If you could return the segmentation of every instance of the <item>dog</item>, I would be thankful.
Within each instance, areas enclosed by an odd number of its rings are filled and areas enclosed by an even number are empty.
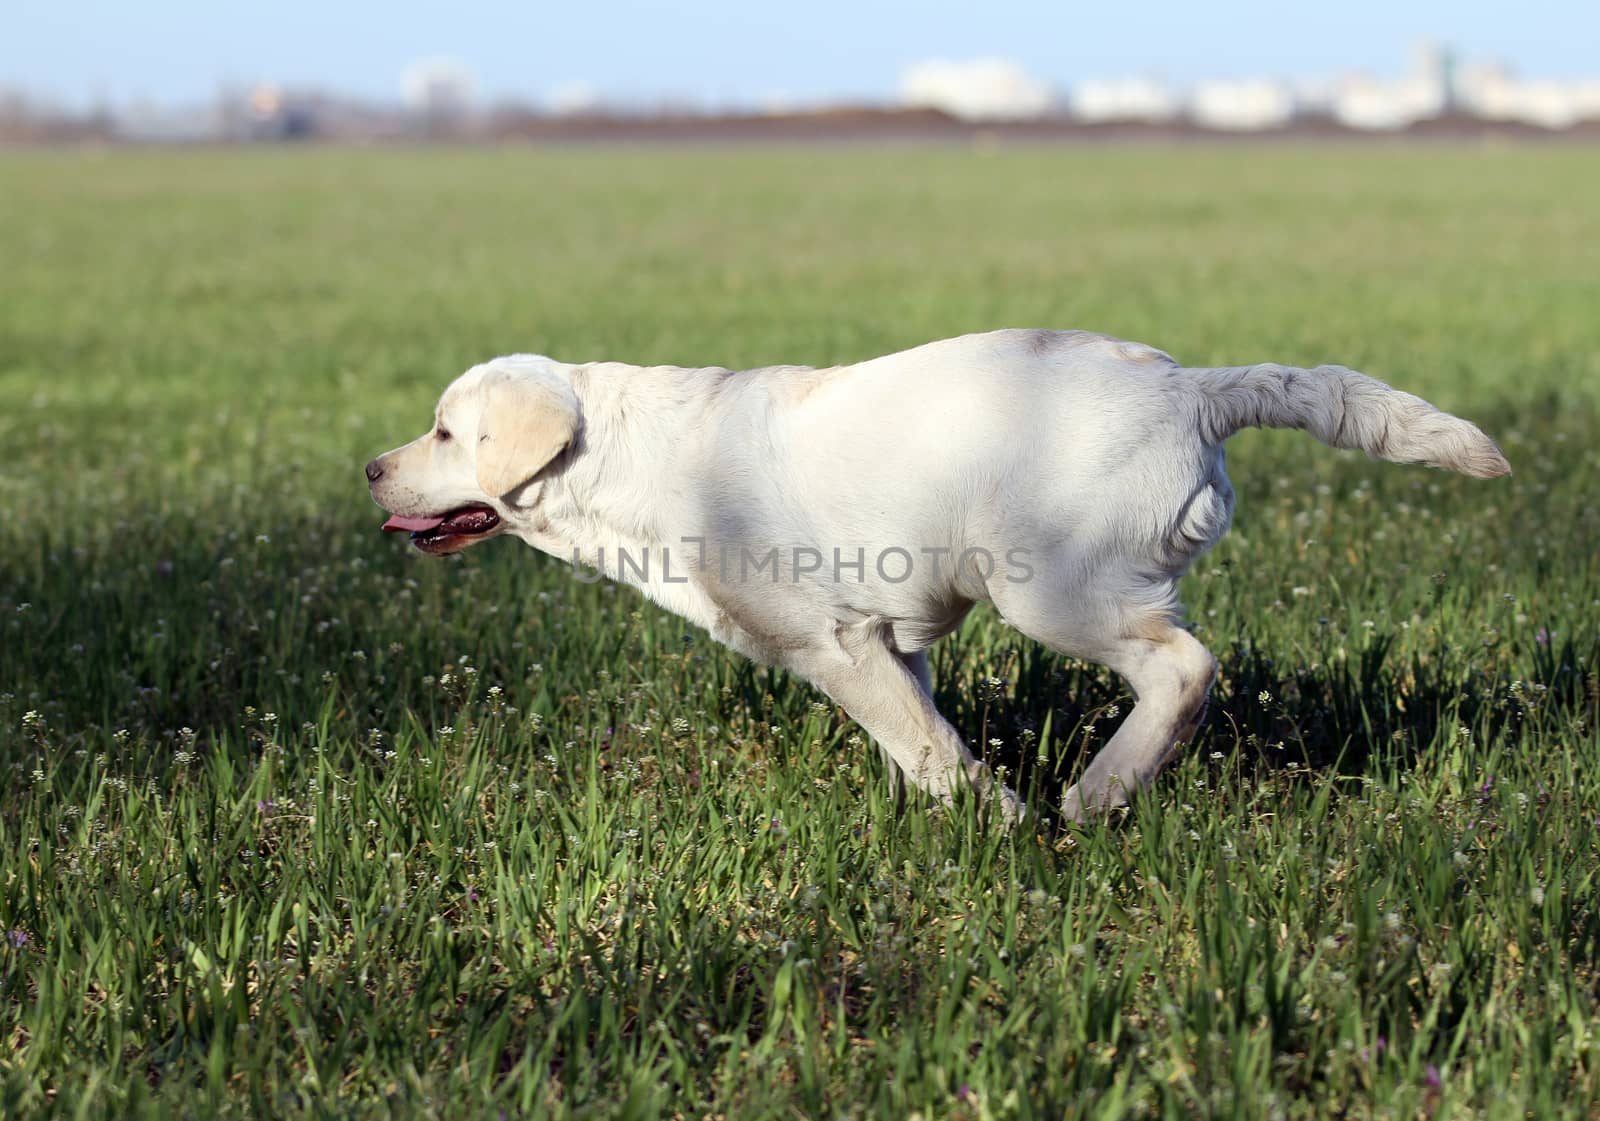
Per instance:
[[[860,363],[827,368],[780,366],[740,371],[598,362],[571,365],[538,355],[509,355],[470,368],[443,392],[430,431],[364,465],[372,498],[423,553],[447,554],[507,532],[546,553],[629,584],[739,653],[800,675],[833,699],[875,740],[893,779],[946,801],[965,782],[1015,822],[1026,810],[935,709],[927,650],[985,600],[1015,629],[1059,653],[1108,665],[1128,682],[1137,703],[1063,798],[1062,816],[1080,823],[1127,803],[1196,731],[1218,666],[1214,657],[1182,624],[1176,589],[1183,572],[1229,528],[1235,498],[1225,471],[1224,441],[1245,426],[1300,428],[1330,446],[1491,479],[1511,470],[1496,444],[1475,426],[1377,380],[1339,366],[1187,368],[1152,346],[1076,331],[1004,330],[939,341]]]

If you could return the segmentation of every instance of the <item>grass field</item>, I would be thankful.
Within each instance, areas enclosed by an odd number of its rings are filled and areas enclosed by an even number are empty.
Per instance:
[[[1600,150],[1198,147],[1175,150],[352,150],[8,153],[0,157],[0,1109],[2,1116],[904,1117],[1593,1117],[1600,1108],[1600,512]],[[1333,452],[1296,433],[1244,433],[1231,446],[1236,528],[1185,583],[1192,621],[1223,663],[1209,722],[1173,769],[1119,822],[1075,835],[1002,834],[967,805],[894,811],[876,755],[844,716],[803,684],[745,663],[623,589],[589,585],[509,539],[437,562],[380,533],[359,466],[424,429],[437,391],[467,364],[506,350],[690,364],[832,363],[999,325],[1089,327],[1154,343],[1190,364],[1338,361],[1368,371],[1479,421],[1499,438],[1517,474],[1490,484]],[[1051,803],[1130,702],[1106,670],[1049,656],[979,611],[934,660],[940,706],[1039,805]]]

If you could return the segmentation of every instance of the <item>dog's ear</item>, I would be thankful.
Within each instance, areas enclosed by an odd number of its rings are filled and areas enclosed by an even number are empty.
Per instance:
[[[542,377],[505,373],[488,382],[478,428],[476,451],[476,479],[481,491],[496,499],[526,484],[568,446],[576,436],[579,422],[576,397],[568,386]]]

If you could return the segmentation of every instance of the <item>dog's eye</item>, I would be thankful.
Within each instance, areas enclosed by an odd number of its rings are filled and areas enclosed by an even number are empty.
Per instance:
[[[451,440],[451,433],[447,430],[441,427],[436,429],[435,435],[440,442]]]

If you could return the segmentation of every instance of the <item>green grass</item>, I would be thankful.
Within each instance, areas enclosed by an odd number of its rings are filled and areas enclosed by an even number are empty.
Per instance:
[[[1600,1106],[1600,767],[1600,522],[1592,489],[1600,466],[1600,151],[1214,147],[1167,150],[452,150],[7,153],[0,167],[0,1115],[595,1117],[1592,1117]],[[623,589],[576,583],[561,565],[505,540],[441,563],[379,534],[359,465],[424,428],[437,391],[467,364],[506,350],[693,364],[831,363],[1002,324],[1088,327],[1148,341],[1192,364],[1337,361],[1369,371],[1480,421],[1500,438],[1517,474],[1488,484],[1336,454],[1295,433],[1246,433],[1232,443],[1237,528],[1185,583],[1192,619],[1223,664],[1209,722],[1175,767],[1117,824],[1071,836],[999,833],[969,805],[894,811],[877,758],[846,718],[802,683],[747,664]],[[1105,670],[1049,656],[980,612],[935,658],[940,705],[1041,806],[1053,801],[1130,700]]]

